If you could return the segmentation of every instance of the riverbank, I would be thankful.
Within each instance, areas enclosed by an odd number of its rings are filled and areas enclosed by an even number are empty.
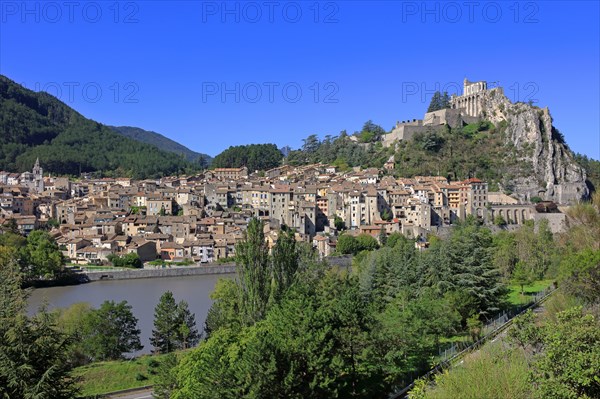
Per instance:
[[[86,276],[87,281],[119,280],[151,278],[176,277],[221,274],[230,274],[235,273],[236,267],[234,263],[228,264],[205,266],[181,266],[153,268],[118,270],[87,271],[79,273]]]
[[[225,263],[223,264],[215,264],[199,266],[177,266],[136,269],[89,271],[79,272],[85,276],[86,281],[119,280],[132,279],[151,278],[174,277],[201,275],[224,274],[232,274],[236,272],[236,267],[235,263]],[[331,266],[348,267],[352,264],[352,255],[339,256],[325,258]]]

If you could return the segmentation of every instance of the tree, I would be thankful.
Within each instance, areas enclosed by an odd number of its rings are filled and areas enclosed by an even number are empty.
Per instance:
[[[349,234],[343,234],[337,239],[336,251],[341,254],[356,254],[359,250],[359,245],[355,237]]]
[[[154,318],[154,327],[150,341],[157,353],[167,353],[181,349],[185,349],[196,344],[199,339],[199,335],[195,324],[194,315],[190,313],[187,302],[181,301],[178,305],[175,301],[172,292],[166,291],[161,297],[155,309]]]
[[[157,374],[154,381],[153,390],[153,396],[157,399],[170,399],[177,386],[176,383],[176,376],[174,372],[175,368],[178,364],[177,357],[174,353],[170,353],[164,356],[158,367]]]
[[[238,330],[243,323],[243,317],[241,317],[241,295],[235,280],[227,279],[219,279],[213,291],[210,296],[213,301],[205,320],[204,332],[207,337],[211,336],[213,332],[217,331],[222,328],[228,328],[234,330]]]
[[[494,225],[501,227],[505,226],[508,224],[502,215],[497,215],[494,219],[493,221]]]
[[[427,112],[433,112],[439,110],[441,106],[441,95],[439,91],[436,91],[433,95],[431,99],[430,104],[428,107]]]
[[[182,300],[177,304],[177,313],[178,317],[177,322],[179,326],[177,332],[178,344],[178,348],[182,349],[186,349],[197,345],[200,339],[200,335],[197,329],[194,314],[190,312],[189,307],[187,302]]]
[[[154,313],[154,327],[150,341],[154,347],[156,352],[161,353],[168,353],[176,349],[176,338],[178,326],[177,319],[177,305],[173,296],[172,292],[168,291],[161,296]]]
[[[319,141],[316,134],[315,136],[314,134],[309,136],[305,139],[303,139],[304,144],[303,145],[302,150],[309,153],[314,152],[318,149],[319,145]]]
[[[376,239],[372,236],[368,234],[364,233],[361,233],[363,234],[359,234],[356,238],[356,241],[358,245],[358,251],[364,251],[362,250],[370,251],[374,250],[380,247]]]
[[[403,241],[407,241],[406,237],[400,233],[399,232],[396,232],[392,233],[388,236],[387,241],[385,245],[388,247],[392,247],[393,248],[398,242]]]
[[[378,238],[379,242],[381,246],[385,246],[385,245],[387,241],[387,234],[383,226],[382,225]]]
[[[140,259],[138,253],[132,252],[121,256],[113,254],[108,255],[107,258],[113,265],[114,267],[133,268],[142,268],[143,264]]]
[[[137,318],[133,315],[131,306],[125,301],[117,303],[113,301],[104,301],[99,308],[92,311],[85,319],[83,327],[84,338],[83,343],[86,353],[94,360],[116,360],[122,358],[123,354],[135,351],[140,351],[143,347],[140,341],[140,331],[137,327]]]
[[[0,398],[38,398],[65,399],[75,398],[78,394],[77,381],[70,376],[73,365],[69,358],[69,347],[73,340],[72,336],[64,333],[57,327],[55,316],[42,309],[33,317],[26,316],[26,293],[20,288],[21,280],[15,259],[10,257],[0,246],[0,338]]]
[[[24,266],[23,272],[28,279],[51,278],[58,276],[62,272],[64,264],[64,258],[55,241],[47,232],[39,230],[35,230],[28,235],[26,245],[22,252],[23,258],[22,263]]]
[[[534,277],[531,270],[527,266],[523,261],[518,261],[512,273],[512,279],[513,283],[519,285],[521,288],[521,296],[524,292],[524,286],[530,284],[534,281]]]
[[[600,382],[598,372],[600,368],[600,325],[593,315],[584,314],[581,307],[576,307],[562,312],[557,315],[557,321],[548,325],[543,329],[542,338],[543,349],[540,356],[534,364],[532,376],[538,387],[538,394],[540,398],[581,398],[588,399],[600,397]]]
[[[273,276],[272,283],[271,302],[278,302],[287,290],[293,283],[298,267],[299,254],[296,248],[296,244],[295,235],[293,230],[283,226],[280,233],[275,246],[272,251],[272,266]]]
[[[380,214],[381,219],[387,221],[391,221],[393,217],[393,215],[391,211],[387,208],[385,208]]]
[[[432,112],[446,108],[450,108],[450,98],[447,92],[444,92],[443,95],[437,90],[433,95],[429,106],[427,112]]]
[[[475,298],[477,305],[477,312],[484,315],[493,313],[500,309],[508,292],[506,287],[502,281],[500,271],[494,267],[492,260],[492,241],[490,229],[477,225],[474,221],[462,223],[452,233],[449,239],[440,245],[446,249],[445,261],[449,268],[448,281],[454,289],[464,290]],[[438,259],[436,267],[440,267]]]
[[[283,155],[276,145],[272,144],[253,144],[249,145],[232,146],[227,149],[215,157],[212,162],[211,167],[218,168],[232,168],[247,167],[250,172],[257,170],[266,170],[271,169],[280,165],[283,159]]]
[[[341,231],[346,229],[345,223],[342,218],[337,215],[335,215],[334,218],[334,225],[336,229],[336,230]]]
[[[259,220],[253,217],[248,224],[244,240],[237,244],[236,249],[236,261],[239,276],[238,280],[241,296],[241,309],[246,323],[252,324],[264,317],[269,299],[270,295],[271,281],[271,274],[269,268],[268,248],[264,238],[263,223]]]

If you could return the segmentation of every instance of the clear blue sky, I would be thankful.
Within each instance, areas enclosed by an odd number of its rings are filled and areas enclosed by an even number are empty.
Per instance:
[[[46,89],[88,117],[106,124],[136,126],[161,133],[197,151],[215,155],[230,145],[271,142],[297,148],[308,134],[335,135],[345,129],[351,134],[370,119],[388,129],[398,120],[422,117],[434,89],[460,87],[464,78],[500,83],[511,100],[537,100],[538,106],[549,107],[556,127],[563,132],[572,150],[600,159],[600,53],[599,2],[502,2],[480,1],[470,7],[468,2],[363,2],[359,1],[309,2],[260,1],[256,2],[162,2],[158,1],[38,2],[4,1],[0,3],[0,73],[33,89]]]

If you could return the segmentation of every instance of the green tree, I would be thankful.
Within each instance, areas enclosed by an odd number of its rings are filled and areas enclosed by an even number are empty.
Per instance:
[[[74,339],[57,328],[55,316],[42,309],[33,317],[26,316],[26,293],[20,288],[21,280],[15,260],[0,248],[0,338],[0,398],[36,398],[67,399],[74,398],[78,395],[77,381],[69,375],[73,366],[69,358],[69,347]]]
[[[241,309],[245,318],[246,323],[252,324],[264,317],[270,296],[271,282],[271,274],[269,268],[268,248],[265,239],[263,229],[263,223],[259,220],[253,217],[248,224],[244,239],[236,245],[236,261],[239,277],[238,281],[241,295]]]
[[[112,263],[114,267],[133,268],[142,268],[143,264],[137,253],[133,252],[121,256],[113,254],[108,255],[107,259]]]
[[[338,253],[345,254],[356,254],[359,250],[359,245],[355,237],[349,234],[343,234],[339,236],[337,241],[336,250]]]
[[[581,307],[576,307],[558,314],[557,321],[544,328],[542,339],[543,349],[540,356],[535,362],[532,374],[538,388],[537,395],[541,398],[579,398],[588,399],[600,397],[600,376],[598,372],[600,368],[600,325],[593,315],[583,313]]]
[[[408,240],[402,234],[398,232],[394,232],[389,235],[387,241],[385,245],[388,247],[394,247],[398,242],[403,241],[403,242]]]
[[[94,360],[112,360],[121,359],[123,354],[141,350],[143,347],[140,341],[140,331],[137,327],[137,318],[133,315],[131,307],[126,301],[116,303],[113,301],[104,301],[99,308],[91,311],[84,321],[83,332],[84,336],[83,343],[84,348],[87,355]]]
[[[157,353],[166,353],[196,345],[199,339],[199,335],[195,323],[194,315],[190,313],[187,302],[181,301],[178,305],[175,301],[172,292],[166,291],[161,297],[155,309],[154,318],[154,327],[150,341]]]
[[[177,319],[177,305],[171,291],[166,291],[160,298],[159,302],[155,308],[154,315],[154,327],[150,341],[154,347],[156,352],[161,353],[168,353],[176,349],[176,339],[178,326]]]
[[[524,286],[530,284],[534,281],[534,277],[531,270],[523,261],[518,261],[512,273],[512,279],[513,283],[519,285],[521,288],[521,296],[524,292]]]
[[[189,310],[189,306],[187,302],[182,300],[177,304],[177,314],[178,316],[177,321],[178,325],[177,334],[178,341],[177,339],[178,348],[186,349],[197,345],[200,339],[200,335],[196,326],[195,315]]]
[[[296,248],[295,234],[293,230],[283,226],[276,243],[272,251],[272,269],[273,275],[271,291],[271,301],[279,302],[286,291],[293,283],[298,268],[299,254]]]
[[[204,331],[207,338],[214,332],[222,328],[229,328],[237,331],[243,323],[243,317],[241,317],[241,295],[235,280],[227,279],[219,279],[213,291],[210,296],[213,301],[205,320]]]
[[[503,216],[501,215],[497,215],[494,219],[493,221],[494,225],[502,227],[507,225],[507,223]]]
[[[382,226],[379,233],[378,240],[381,246],[385,246],[385,245],[387,241],[387,234],[383,226]]]
[[[446,251],[446,264],[449,268],[448,281],[454,289],[464,290],[475,298],[477,305],[477,312],[485,315],[493,313],[502,307],[508,291],[502,280],[499,270],[494,267],[492,260],[492,249],[493,251],[491,232],[486,228],[473,223],[466,223],[456,228],[447,241],[442,244]]]
[[[376,249],[380,246],[379,245],[376,239],[372,236],[368,234],[362,233],[364,234],[360,234],[356,237],[356,241],[358,246],[358,251],[367,250],[367,251],[371,251]]]
[[[443,95],[437,90],[433,95],[429,106],[426,112],[432,112],[446,108],[450,108],[450,98],[447,92],[444,92]]]
[[[335,215],[334,220],[334,225],[336,229],[336,230],[341,231],[346,229],[345,223],[342,218],[337,215]]]
[[[56,318],[57,327],[65,334],[68,336],[73,337],[73,342],[69,349],[69,357],[74,365],[84,365],[89,362],[89,358],[86,356],[82,341],[84,337],[82,329],[83,328],[85,319],[92,310],[91,306],[87,303],[76,303],[64,309],[59,308],[53,312]]]
[[[157,374],[154,380],[153,391],[153,397],[157,399],[171,399],[174,391],[177,387],[176,380],[176,376],[174,372],[177,365],[178,364],[177,357],[174,353],[169,353],[162,358],[158,367]]]
[[[393,217],[393,215],[391,211],[387,208],[385,208],[381,213],[380,215],[381,219],[387,221],[391,221]]]
[[[28,235],[26,245],[22,252],[24,267],[23,271],[27,279],[49,278],[53,278],[59,275],[63,270],[64,262],[64,258],[55,241],[47,232],[39,230],[35,230]]]

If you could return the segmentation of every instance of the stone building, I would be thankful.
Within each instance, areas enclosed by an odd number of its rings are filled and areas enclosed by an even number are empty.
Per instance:
[[[465,77],[463,84],[463,94],[460,96],[452,96],[451,101],[451,108],[463,110],[466,115],[472,117],[480,117],[483,110],[483,100],[485,94],[491,91],[497,91],[503,94],[503,90],[500,86],[490,90],[488,90],[487,81],[471,82]]]

